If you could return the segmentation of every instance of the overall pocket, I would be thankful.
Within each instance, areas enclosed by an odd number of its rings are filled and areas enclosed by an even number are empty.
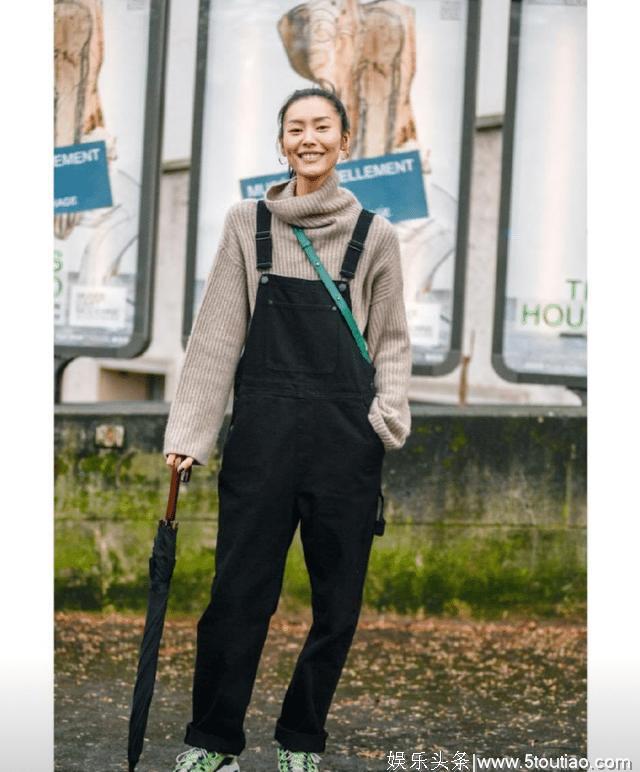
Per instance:
[[[375,430],[370,421],[368,415],[370,408],[371,403],[367,404],[363,399],[362,404],[363,409],[362,412],[363,416],[363,420],[366,425],[367,430],[372,439],[381,447],[383,451],[386,451],[383,441]]]
[[[226,452],[231,439],[235,436],[237,423],[239,418],[242,419],[243,415],[247,408],[246,399],[246,395],[242,392],[233,396],[232,410],[229,423],[224,440],[222,444],[222,455]]]
[[[338,309],[329,304],[288,303],[270,299],[267,305],[266,364],[268,368],[282,371],[314,373],[333,373],[337,365],[340,313]]]

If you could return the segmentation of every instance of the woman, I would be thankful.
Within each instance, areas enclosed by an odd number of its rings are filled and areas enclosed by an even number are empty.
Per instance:
[[[263,203],[247,199],[231,206],[190,339],[166,431],[164,450],[168,464],[181,468],[207,463],[221,425],[232,383],[234,387],[233,411],[219,474],[219,515],[215,567],[210,603],[198,623],[192,718],[184,742],[194,747],[179,756],[174,772],[236,772],[245,741],[243,724],[270,618],[277,608],[287,553],[298,522],[312,589],[313,624],[300,655],[275,728],[279,772],[315,772],[328,735],[323,726],[356,628],[375,523],[385,449],[401,448],[411,428],[407,395],[412,357],[403,300],[399,243],[392,226],[381,216],[370,216],[367,236],[350,244],[357,223],[366,231],[366,214],[353,194],[340,186],[335,168],[341,153],[348,154],[349,126],[344,105],[333,93],[317,88],[295,91],[280,109],[278,144],[290,167],[290,181],[270,186]],[[363,356],[350,329],[294,234],[293,225],[303,228],[366,338],[372,365]]]

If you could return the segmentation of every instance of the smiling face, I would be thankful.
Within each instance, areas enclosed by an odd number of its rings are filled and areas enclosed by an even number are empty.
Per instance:
[[[348,133],[343,134],[340,117],[333,104],[323,97],[312,96],[299,99],[291,104],[284,115],[281,151],[286,156],[298,179],[298,188],[306,190],[317,189],[332,172],[338,162],[341,149],[346,152],[348,145]]]

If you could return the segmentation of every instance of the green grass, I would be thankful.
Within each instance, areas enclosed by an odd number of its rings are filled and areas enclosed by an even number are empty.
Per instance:
[[[384,538],[375,537],[364,591],[364,609],[405,614],[458,616],[489,619],[517,616],[584,618],[586,606],[586,572],[582,531],[568,530],[514,529],[471,536],[462,529],[425,528],[413,527],[409,536],[402,526],[388,525]],[[56,609],[142,611],[146,604],[148,558],[152,541],[150,524],[123,525],[93,524],[83,529],[76,524],[69,528],[57,523],[55,594]],[[193,527],[179,538],[178,562],[171,587],[170,608],[177,612],[200,613],[207,604],[214,570],[214,525],[209,523],[196,532]],[[284,609],[299,609],[310,604],[310,587],[298,533],[288,555],[280,604]]]

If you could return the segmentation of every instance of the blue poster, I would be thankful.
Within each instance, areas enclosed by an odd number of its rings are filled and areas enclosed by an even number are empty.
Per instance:
[[[112,197],[109,178],[105,141],[97,141],[54,148],[54,213],[76,212],[112,206]]]
[[[340,177],[340,184],[351,191],[365,208],[387,217],[392,223],[429,216],[419,155],[418,151],[391,154],[341,163],[335,167]],[[288,175],[278,174],[240,179],[242,198],[262,198],[269,186],[275,183],[288,180]]]

